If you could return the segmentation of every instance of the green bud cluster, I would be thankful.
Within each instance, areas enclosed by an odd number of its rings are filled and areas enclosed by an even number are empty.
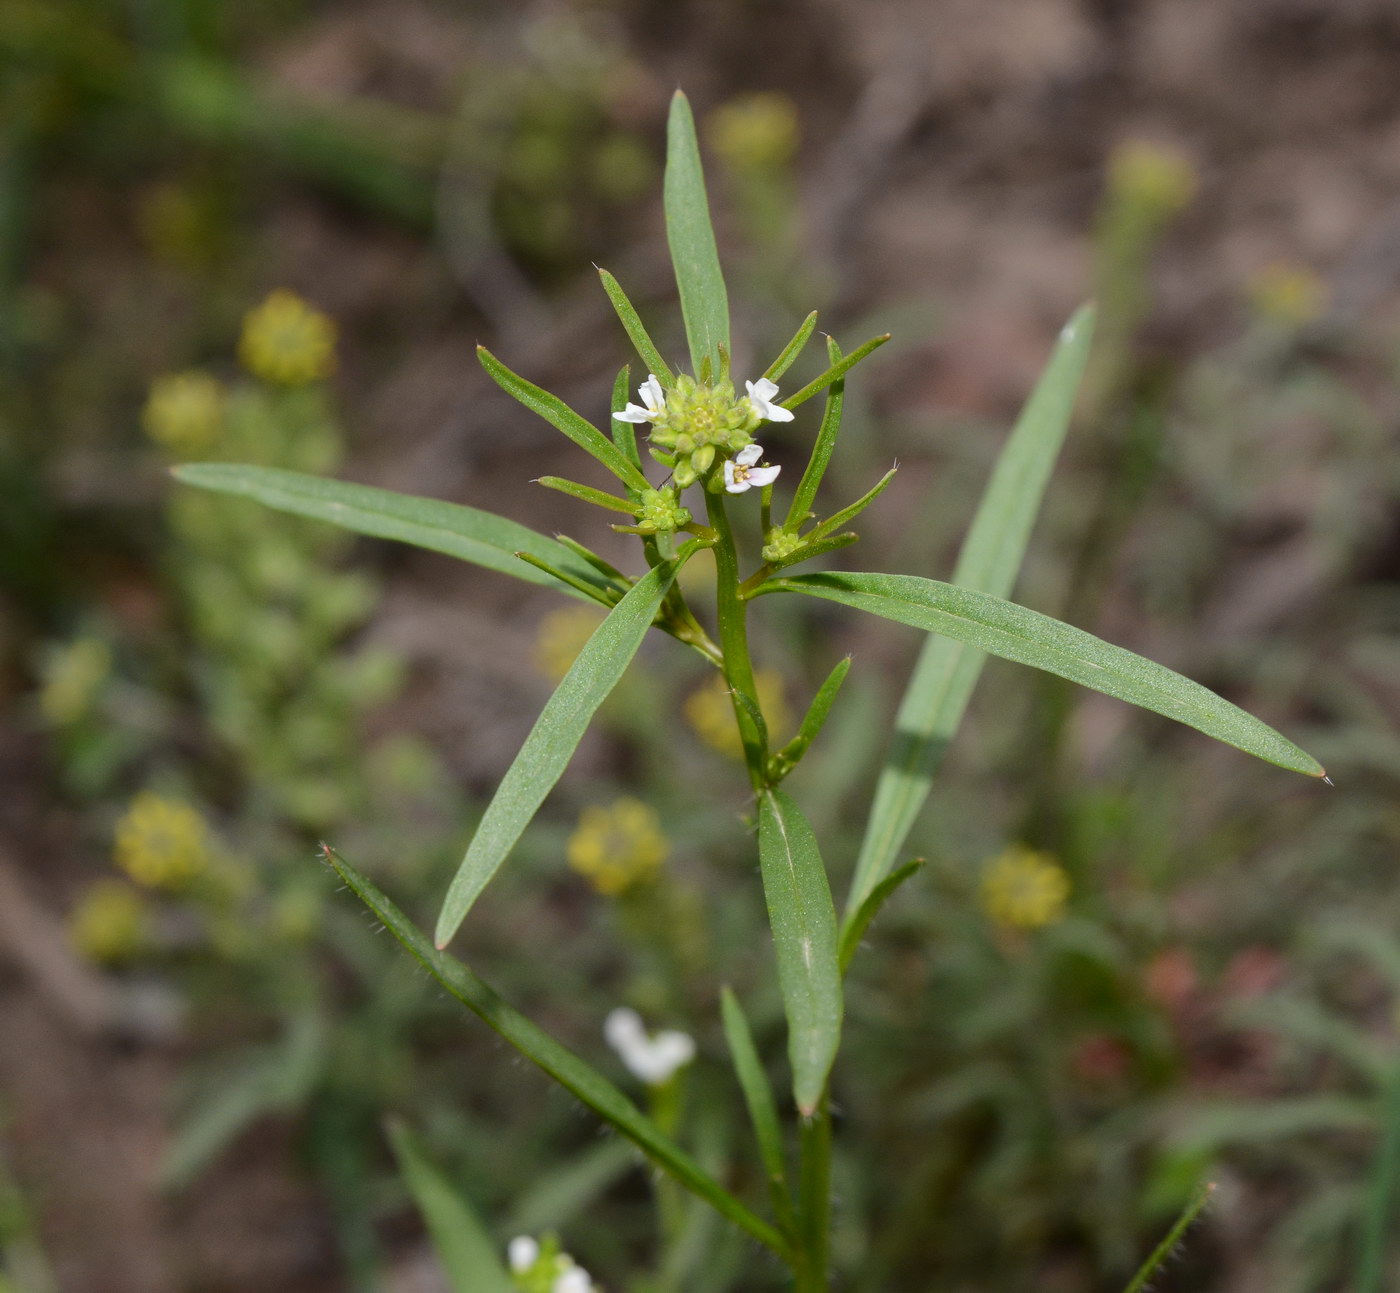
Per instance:
[[[664,465],[671,468],[676,486],[683,489],[710,471],[719,452],[729,457],[749,444],[762,420],[749,398],[736,396],[732,383],[726,378],[712,385],[702,384],[682,373],[666,395],[664,415],[654,423],[650,436],[653,456]]]
[[[775,527],[768,531],[762,551],[763,560],[773,563],[782,561],[803,546],[807,540],[796,532],[787,530],[781,527]]]
[[[635,531],[645,534],[671,533],[690,523],[692,516],[691,512],[679,504],[677,487],[668,486],[659,490],[650,489],[640,494]]]

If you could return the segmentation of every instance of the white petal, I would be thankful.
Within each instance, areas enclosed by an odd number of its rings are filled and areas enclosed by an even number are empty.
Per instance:
[[[746,388],[751,399],[767,403],[778,393],[779,386],[768,378],[761,378],[756,382],[746,382]]]
[[[781,470],[780,466],[751,467],[748,472],[748,483],[753,486],[762,487],[769,485],[776,479]]]
[[[723,467],[723,476],[726,488],[731,493],[744,492],[749,486],[744,483],[735,484],[734,460],[725,460]]]
[[[553,1283],[551,1293],[593,1293],[594,1285],[586,1270],[582,1267],[574,1266],[560,1274]]]
[[[764,416],[771,422],[789,422],[795,419],[794,411],[777,404],[767,403],[762,411]]]
[[[664,391],[657,377],[653,374],[649,374],[647,381],[640,386],[639,394],[644,403],[651,409],[658,412],[664,409],[665,403]]]
[[[654,412],[629,402],[624,410],[613,414],[614,420],[630,423],[642,423],[652,421],[658,415]]]
[[[608,1043],[621,1054],[643,1040],[646,1036],[642,1021],[636,1011],[626,1007],[619,1007],[610,1012],[604,1023],[604,1036]]]
[[[533,1237],[521,1235],[512,1239],[508,1246],[508,1262],[512,1272],[521,1273],[531,1269],[535,1264],[539,1255],[539,1245]]]
[[[656,1035],[653,1044],[653,1051],[659,1062],[663,1061],[669,1066],[668,1074],[692,1062],[696,1053],[696,1046],[693,1038],[684,1032],[667,1030]]]
[[[762,456],[763,451],[762,446],[755,444],[750,444],[739,451],[735,456],[735,460],[739,465],[748,467],[758,462]]]

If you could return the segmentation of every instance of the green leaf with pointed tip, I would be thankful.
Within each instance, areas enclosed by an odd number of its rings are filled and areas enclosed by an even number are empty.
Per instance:
[[[1177,1251],[1183,1237],[1205,1209],[1216,1187],[1214,1183],[1205,1183],[1197,1189],[1171,1229],[1124,1289],[1124,1293],[1141,1293],[1148,1288],[1150,1282],[1166,1265]]]
[[[759,844],[762,879],[777,958],[779,982],[788,1024],[794,1098],[803,1116],[811,1116],[818,1106],[839,1045],[843,1008],[841,977],[838,964],[836,919],[827,878],[815,837],[802,811],[782,790],[765,788],[759,799]]]
[[[915,859],[885,877],[871,892],[855,911],[851,919],[842,927],[839,948],[839,962],[843,973],[847,970],[854,955],[869,926],[890,896],[906,881],[924,867],[924,859]]]
[[[639,355],[650,371],[668,388],[674,384],[674,375],[650,337],[637,312],[614,276],[600,267],[598,271],[605,291]]]
[[[636,438],[635,425],[610,418],[610,427],[614,443],[627,460],[641,472],[642,464]],[[630,365],[624,365],[615,380],[609,411],[614,414],[624,411],[630,391]]]
[[[812,595],[962,641],[982,651],[1038,668],[1175,720],[1283,768],[1320,778],[1325,771],[1315,760],[1268,725],[1204,687],[1163,666],[1030,609],[977,591],[918,577],[869,573],[822,573],[773,581],[764,588]]]
[[[645,478],[610,439],[563,401],[515,373],[482,346],[477,346],[477,353],[481,364],[501,388],[523,405],[544,419],[592,456],[631,488],[643,490],[649,487]]]
[[[869,340],[843,358],[835,362],[826,370],[793,395],[781,401],[781,406],[788,409],[794,409],[811,397],[817,394],[837,380],[871,353],[891,339],[891,334],[886,333]]]
[[[667,237],[679,293],[694,373],[701,380],[707,361],[713,373],[720,372],[721,350],[729,349],[729,317],[727,296],[710,215],[693,116],[687,98],[679,89],[672,98],[668,122],[667,151],[663,188]]]
[[[809,460],[790,505],[784,528],[795,533],[811,512],[814,500],[831,458],[840,429],[844,402],[844,381],[839,379],[830,385],[822,421]],[[829,361],[834,365],[841,360],[841,351],[833,338],[827,338]]]
[[[763,375],[768,380],[776,382],[792,365],[805,347],[815,328],[819,312],[814,310],[805,319],[793,337]]]
[[[399,1169],[426,1225],[435,1252],[454,1293],[514,1293],[516,1285],[504,1266],[494,1238],[476,1213],[431,1158],[422,1143],[400,1119],[390,1119],[388,1133]]]
[[[199,463],[176,466],[171,471],[180,482],[225,494],[248,498],[278,510],[320,520],[363,535],[396,540],[458,558],[530,582],[582,597],[586,595],[518,559],[516,552],[526,552],[603,590],[610,586],[565,546],[509,519],[466,506],[281,469],[237,464]]]
[[[852,657],[846,656],[836,664],[816,693],[796,734],[770,761],[772,773],[784,777],[802,758],[823,727],[838,693],[851,666]]]
[[[612,1083],[510,1005],[462,962],[436,949],[399,908],[368,879],[327,846],[322,846],[325,858],[376,917],[433,977],[452,995],[525,1056],[640,1149],[659,1167],[744,1231],[786,1259],[790,1254],[782,1236],[730,1194],[678,1147]]]
[[[1093,336],[1095,311],[1087,305],[1078,310],[1063,329],[1054,352],[998,458],[961,551],[951,582],[1000,597],[1009,597],[1020,568],[1045,489],[1068,428]],[[923,805],[943,753],[958,728],[986,659],[984,654],[955,639],[933,634],[927,638],[897,714],[894,739],[880,776],[846,906],[846,922],[892,868]]]
[[[897,466],[891,468],[869,491],[854,502],[817,525],[810,534],[812,541],[818,541],[847,524],[867,508],[882,494],[898,471]]]
[[[441,948],[452,937],[475,901],[505,859],[565,769],[597,709],[619,681],[651,625],[678,569],[695,549],[694,543],[685,545],[674,561],[661,564],[642,577],[610,612],[589,639],[544,708],[488,806],[445,899],[436,930],[436,941]]]

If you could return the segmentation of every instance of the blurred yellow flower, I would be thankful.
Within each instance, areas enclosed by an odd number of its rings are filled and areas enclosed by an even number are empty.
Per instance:
[[[1116,147],[1109,161],[1109,187],[1114,200],[1124,205],[1135,207],[1160,218],[1175,214],[1188,206],[1195,194],[1198,181],[1194,167],[1184,155],[1170,148],[1144,140],[1130,140]]]
[[[68,932],[71,943],[83,957],[100,964],[113,964],[128,960],[140,953],[148,939],[147,910],[144,898],[134,887],[120,880],[104,879],[89,888],[69,917]]]
[[[585,809],[575,830],[568,840],[566,854],[570,866],[586,878],[598,892],[612,897],[654,878],[671,849],[654,810],[635,798],[622,797],[609,806],[591,806]]]
[[[981,901],[984,911],[993,921],[1004,926],[1028,929],[1050,924],[1061,916],[1070,892],[1069,876],[1052,855],[1017,845],[1009,848],[986,864],[982,878]]]
[[[1307,267],[1296,263],[1277,262],[1267,266],[1254,275],[1249,284],[1250,299],[1257,314],[1267,322],[1289,328],[1303,327],[1320,317],[1328,305],[1328,287],[1321,277]]]
[[[218,439],[222,431],[228,395],[222,383],[209,374],[197,370],[161,376],[153,382],[142,415],[143,428],[149,437],[168,451],[178,456],[194,455],[209,449]]]
[[[46,661],[42,669],[43,680],[38,703],[44,718],[56,726],[66,726],[77,722],[89,712],[103,683],[109,675],[112,663],[111,651],[106,643],[96,638],[81,638],[57,649]]]
[[[252,375],[272,384],[292,386],[303,385],[326,379],[335,369],[336,326],[331,319],[289,290],[277,289],[245,316],[239,348],[240,359]]]
[[[115,857],[118,864],[134,881],[153,888],[179,889],[206,869],[210,861],[212,849],[208,826],[201,814],[189,804],[147,791],[137,795],[115,829]]]
[[[562,679],[592,634],[604,618],[603,613],[581,606],[570,606],[551,612],[541,622],[537,633],[534,655],[535,664],[544,675],[556,682]]]
[[[717,675],[689,696],[684,703],[684,715],[691,727],[703,741],[717,751],[734,758],[742,758],[743,748],[734,713],[730,691],[724,679]],[[755,675],[755,686],[759,705],[772,736],[785,732],[791,727],[792,719],[785,700],[782,676],[775,670],[758,670]]]
[[[788,96],[775,92],[760,92],[736,96],[711,113],[707,121],[709,141],[719,157],[738,170],[761,170],[788,165],[795,155],[800,136],[799,118],[795,104]]]

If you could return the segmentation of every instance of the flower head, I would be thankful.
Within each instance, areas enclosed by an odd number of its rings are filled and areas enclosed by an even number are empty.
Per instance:
[[[650,1086],[660,1086],[669,1081],[676,1071],[694,1059],[696,1049],[693,1038],[679,1031],[665,1030],[653,1036],[648,1035],[637,1011],[621,1006],[609,1013],[604,1024],[604,1035],[610,1046],[618,1053],[626,1067],[637,1077]]]
[[[751,488],[769,485],[779,474],[781,467],[768,465],[756,466],[763,453],[762,445],[750,444],[736,454],[734,458],[725,461],[723,465],[724,485],[726,492],[733,494],[743,493]],[[781,409],[790,417],[792,413]]]
[[[648,374],[647,380],[639,386],[639,396],[643,402],[641,406],[629,402],[623,411],[612,414],[615,420],[636,424],[658,421],[665,416],[666,405],[664,392],[658,379],[654,374]]]
[[[142,415],[142,425],[147,435],[168,451],[181,456],[199,454],[212,447],[222,431],[228,395],[223,384],[210,374],[198,370],[160,376],[152,384]]]
[[[1018,845],[1010,848],[987,863],[982,880],[981,899],[983,909],[997,923],[1008,927],[1030,929],[1052,923],[1060,917],[1070,892],[1069,876],[1053,856]]]
[[[136,882],[154,888],[179,889],[206,869],[211,860],[212,850],[207,823],[197,810],[187,803],[146,791],[136,796],[127,812],[116,825],[115,855],[118,865]]]
[[[146,902],[142,895],[128,883],[114,879],[104,879],[88,889],[69,918],[68,935],[75,949],[88,959],[101,964],[113,964],[129,960],[140,952],[146,943],[148,935]]]
[[[520,1235],[511,1240],[507,1249],[507,1260],[515,1287],[523,1293],[598,1293],[597,1287],[585,1269],[578,1265],[570,1255],[561,1250],[557,1236],[545,1235],[542,1241],[527,1235]]]
[[[616,895],[652,879],[666,859],[670,847],[654,811],[644,802],[625,796],[608,806],[591,806],[585,809],[567,845],[567,858],[570,866],[588,879],[597,891],[606,895]]]
[[[276,385],[299,386],[326,379],[335,369],[336,326],[329,317],[289,290],[277,289],[245,316],[238,356],[255,377]]]
[[[42,670],[42,688],[39,695],[39,706],[45,719],[56,726],[66,726],[76,723],[90,714],[104,683],[110,675],[113,654],[107,644],[99,639],[88,637],[78,639],[57,649],[45,660]]]

